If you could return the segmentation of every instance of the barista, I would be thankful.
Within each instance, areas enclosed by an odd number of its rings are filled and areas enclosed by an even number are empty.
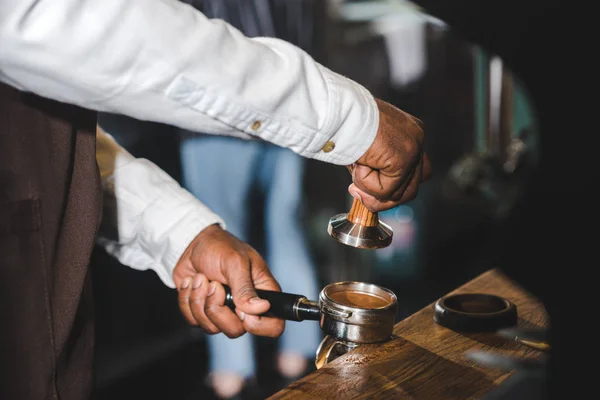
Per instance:
[[[88,261],[96,240],[124,264],[137,269],[154,269],[167,286],[181,288],[189,284],[194,290],[181,306],[201,328],[235,337],[247,332],[273,337],[282,333],[283,322],[258,316],[270,307],[267,301],[258,299],[254,288],[280,290],[258,253],[225,231],[221,220],[152,163],[132,157],[103,132],[96,133],[96,110],[123,114],[139,119],[166,123],[189,130],[247,138],[256,137],[290,149],[303,156],[338,165],[354,165],[350,192],[374,212],[411,200],[430,169],[422,150],[424,133],[418,120],[373,96],[361,86],[321,66],[296,47],[275,39],[249,39],[224,22],[210,21],[192,7],[176,1],[98,0],[0,0],[0,26],[2,49],[0,56],[0,322],[0,399],[85,399],[92,395],[93,322]],[[222,282],[231,285],[237,315],[225,306]],[[186,282],[184,278],[194,272],[202,281]]]

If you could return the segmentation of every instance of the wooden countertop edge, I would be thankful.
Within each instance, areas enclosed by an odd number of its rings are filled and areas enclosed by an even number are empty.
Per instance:
[[[464,350],[479,349],[499,354],[538,357],[542,352],[502,339],[491,333],[462,334],[438,325],[433,320],[433,311],[434,301],[422,309],[400,321],[394,327],[394,339],[382,345],[364,345],[342,356],[296,382],[306,384],[315,384],[329,374],[328,370],[342,368],[349,365],[366,365],[373,364],[375,360],[380,361],[382,355],[372,354],[383,346],[392,354],[406,353],[410,354],[410,348],[419,348],[438,359],[431,364],[448,362],[473,371],[498,385],[513,373],[498,370],[476,364],[464,357]],[[519,324],[547,325],[548,320],[542,305],[537,299],[497,268],[490,268],[443,296],[467,291],[471,292],[478,291],[501,295],[521,306]],[[302,398],[313,398],[307,393],[299,393],[292,387],[288,386],[273,395],[268,399],[301,397]],[[423,335],[423,324],[427,324],[428,335]]]

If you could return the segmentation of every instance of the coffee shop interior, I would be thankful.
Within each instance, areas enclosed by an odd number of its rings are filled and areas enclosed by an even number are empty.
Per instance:
[[[486,271],[502,267],[497,258],[500,228],[518,201],[539,162],[539,132],[535,109],[525,83],[493,52],[463,36],[449,24],[413,2],[400,0],[364,1],[322,0],[202,2],[208,16],[225,19],[249,35],[257,36],[262,32],[250,22],[270,4],[273,34],[302,47],[329,68],[360,83],[376,95],[424,121],[425,146],[434,170],[430,180],[421,185],[416,199],[379,214],[379,219],[393,230],[392,243],[381,249],[363,249],[347,246],[333,239],[327,229],[331,216],[349,211],[353,200],[346,189],[352,180],[346,168],[300,157],[262,144],[252,143],[259,157],[232,138],[206,142],[203,133],[178,132],[174,127],[135,120],[117,115],[101,115],[99,123],[135,156],[152,160],[196,195],[192,169],[216,168],[211,182],[205,181],[202,189],[211,194],[198,196],[210,206],[237,198],[236,214],[221,216],[267,259],[285,292],[302,294],[316,301],[320,290],[328,284],[345,281],[367,282],[392,290],[399,301],[394,323],[402,321]],[[226,338],[212,344],[200,328],[188,325],[178,310],[176,291],[165,286],[154,272],[124,267],[98,247],[93,255],[92,267],[96,305],[96,399],[219,399],[210,379],[214,365],[245,364],[249,370],[240,389],[228,397],[234,399],[265,399],[315,371],[315,355],[323,334],[315,321],[286,322],[286,332],[310,324],[317,328],[292,342],[306,340],[304,348],[312,349],[295,377],[287,373],[279,357],[283,340],[254,337],[245,343],[252,348],[222,353],[215,345],[229,346]],[[539,379],[521,389],[534,400]]]

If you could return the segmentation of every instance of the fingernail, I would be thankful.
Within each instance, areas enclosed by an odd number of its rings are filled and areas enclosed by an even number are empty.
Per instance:
[[[191,278],[189,277],[185,277],[181,285],[181,289],[187,289],[189,286],[191,282]]]
[[[199,288],[202,284],[202,280],[203,281],[200,275],[196,275],[193,282],[192,288],[195,289]]]
[[[236,312],[238,316],[241,321],[245,321],[244,320],[246,316],[246,312],[245,314],[243,311],[236,311]]]
[[[209,293],[208,292],[207,297],[213,295],[216,289],[216,282],[212,282],[214,283],[211,283],[211,287]]]

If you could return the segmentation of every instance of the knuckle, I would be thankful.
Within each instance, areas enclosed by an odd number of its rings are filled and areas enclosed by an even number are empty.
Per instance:
[[[244,284],[237,290],[236,294],[237,294],[236,298],[243,298],[250,297],[254,296],[255,292],[255,290],[252,284],[248,282]]]
[[[410,137],[409,139],[404,142],[404,146],[407,156],[408,159],[406,160],[409,165],[413,163],[419,153],[420,148],[420,144],[418,142],[415,137]]]
[[[224,271],[222,272],[225,274],[230,273],[233,269],[233,271],[240,270],[244,271],[249,269],[249,265],[250,263],[248,255],[237,250],[231,249],[224,257],[225,262],[223,264]]]
[[[228,255],[228,262],[233,263],[231,264],[243,265],[247,259],[247,258],[238,251],[232,250]]]
[[[280,285],[270,273],[267,269],[257,272],[254,278],[254,288],[264,286],[268,284],[273,287],[269,290],[281,291],[282,290]]]
[[[211,317],[218,313],[218,306],[210,304],[207,302],[205,302],[204,307],[204,312],[206,316]]]

